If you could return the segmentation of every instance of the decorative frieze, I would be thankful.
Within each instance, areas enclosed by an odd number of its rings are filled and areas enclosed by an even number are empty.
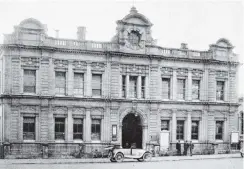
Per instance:
[[[58,107],[53,107],[53,114],[67,114],[68,110],[67,107],[57,106]]]
[[[121,73],[125,74],[127,73],[131,73],[144,74],[148,74],[149,69],[148,66],[144,65],[138,65],[132,64],[134,65],[130,64],[132,65],[126,64],[122,64],[121,63],[120,68]]]
[[[167,76],[171,76],[173,73],[173,69],[168,67],[162,67],[161,70],[161,74],[165,76],[166,75]]]
[[[21,112],[36,113],[37,111],[37,106],[36,106],[25,105],[21,106],[21,110],[20,108]]]
[[[73,63],[74,69],[81,70],[86,70],[87,68],[87,63],[83,61],[74,61]]]
[[[81,117],[85,116],[86,112],[85,114],[85,108],[78,107],[74,107],[73,109],[72,107],[72,116],[75,117]]]
[[[228,76],[228,72],[226,71],[216,71],[215,74],[216,72],[216,77],[219,78],[227,78]]]
[[[104,71],[105,69],[105,64],[101,62],[93,62],[92,61],[91,66],[92,71]]]
[[[172,113],[172,110],[166,109],[164,109],[160,111],[160,114],[161,118],[167,117],[171,117]]]
[[[199,69],[193,69],[192,72],[192,76],[195,77],[202,77],[203,73],[203,71]]]
[[[53,61],[54,65],[54,68],[57,69],[68,69],[68,60],[62,60],[54,59]]]
[[[177,76],[188,76],[188,69],[182,68],[178,68],[177,71]]]
[[[36,58],[32,57],[21,57],[21,66],[24,67],[39,67],[40,59],[35,57]]]

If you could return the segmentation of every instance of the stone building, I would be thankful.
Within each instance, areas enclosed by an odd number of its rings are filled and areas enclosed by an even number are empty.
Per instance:
[[[23,145],[17,148],[21,149],[26,144],[31,145],[44,143],[57,144],[68,144],[83,143],[89,145],[101,145],[107,143],[114,143],[123,145],[136,143],[137,148],[147,148],[147,144],[158,144],[161,131],[168,131],[170,146],[178,140],[191,140],[197,144],[210,142],[220,144],[229,143],[231,131],[238,131],[237,119],[238,121],[238,101],[236,93],[237,68],[238,64],[237,55],[233,53],[233,46],[227,39],[221,38],[215,43],[210,45],[209,49],[205,51],[192,50],[183,42],[179,48],[166,48],[158,46],[151,35],[152,23],[132,6],[129,14],[117,22],[116,35],[108,42],[98,42],[86,40],[86,27],[78,27],[77,34],[77,39],[62,39],[48,36],[46,26],[37,20],[32,18],[24,20],[18,25],[14,27],[14,33],[5,35],[4,42],[1,46],[0,58],[1,88],[1,114],[0,137],[2,142]],[[39,151],[37,146],[34,150]]]

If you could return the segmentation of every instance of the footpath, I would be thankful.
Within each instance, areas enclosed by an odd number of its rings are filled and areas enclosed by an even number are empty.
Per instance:
[[[85,163],[111,163],[109,159],[107,158],[92,158],[88,159],[1,159],[0,161],[0,165],[15,164],[66,164]],[[241,158],[240,152],[235,154],[228,154],[208,155],[204,155],[184,156],[170,156],[156,157],[152,157],[151,162],[170,161],[190,160],[196,160],[215,159],[220,159],[237,158]],[[138,161],[136,160],[126,159],[123,161]]]

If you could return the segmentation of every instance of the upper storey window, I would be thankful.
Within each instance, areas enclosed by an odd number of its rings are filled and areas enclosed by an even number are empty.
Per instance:
[[[136,98],[137,96],[137,76],[130,76],[129,79],[129,86],[130,84],[129,90],[129,94],[131,98]]]
[[[102,75],[100,74],[93,74],[92,77],[92,95],[95,96],[101,96],[102,94]]]
[[[55,77],[56,75],[55,79],[56,77],[55,82],[56,94],[60,94],[65,95],[66,93],[66,73],[64,72],[56,72]]]
[[[36,70],[32,70],[24,69],[24,93],[36,93]]]
[[[185,83],[185,79],[178,79],[177,82],[177,93],[178,99],[183,100],[185,100],[185,85],[186,87]]]
[[[225,84],[224,83],[226,82],[222,81],[217,81],[216,94],[216,100],[224,100],[224,86]]]

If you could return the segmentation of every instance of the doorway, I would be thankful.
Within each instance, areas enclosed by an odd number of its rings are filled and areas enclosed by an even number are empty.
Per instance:
[[[140,116],[137,115],[133,113],[128,113],[124,118],[122,122],[122,147],[125,148],[130,148],[134,143],[136,146],[136,148],[142,148],[142,126]]]

